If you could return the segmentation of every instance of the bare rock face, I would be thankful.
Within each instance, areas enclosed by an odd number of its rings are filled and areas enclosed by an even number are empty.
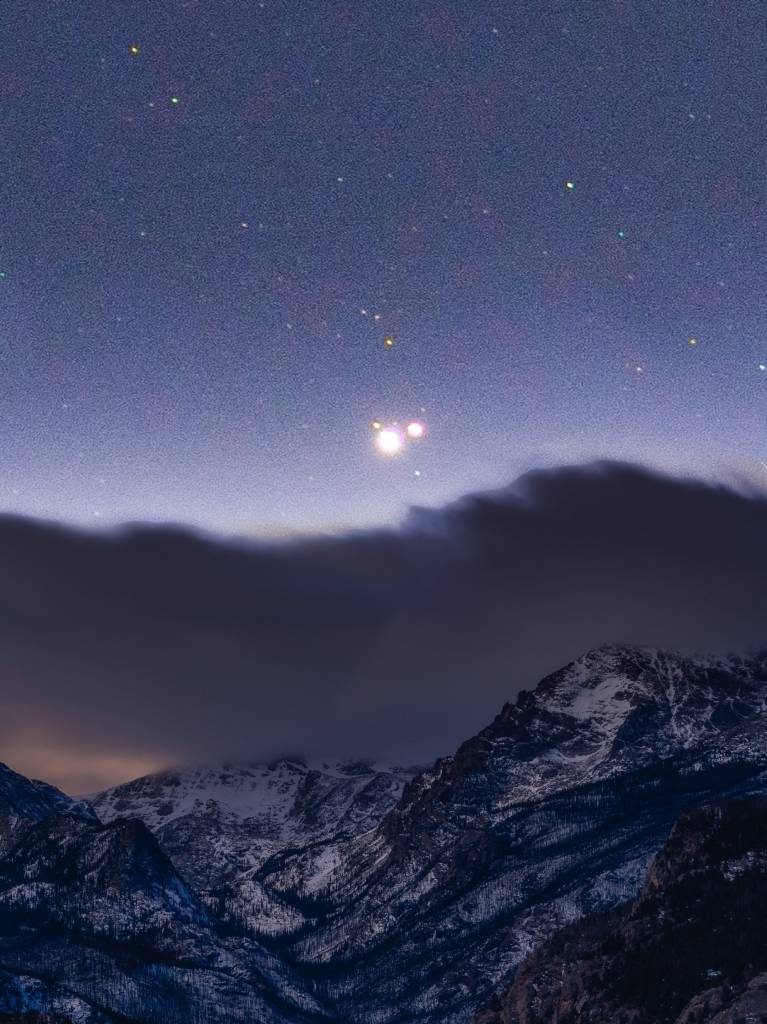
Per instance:
[[[685,812],[655,860],[636,900],[560,932],[522,963],[511,987],[476,1015],[473,1024],[587,1024],[743,1024],[747,1021],[761,1022],[767,1008],[767,800],[755,797]]]
[[[762,1024],[767,1018],[767,974],[760,974],[750,980],[745,990],[736,995],[728,1007],[716,1013],[717,1007],[713,1001],[709,1009],[704,1005],[697,1013],[697,1021],[706,1021],[705,1013],[714,1013],[710,1018],[710,1024]],[[688,1010],[680,1019],[680,1024],[695,1024],[696,1017]]]

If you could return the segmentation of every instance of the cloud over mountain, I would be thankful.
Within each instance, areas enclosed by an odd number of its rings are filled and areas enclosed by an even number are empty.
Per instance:
[[[760,647],[767,636],[767,494],[658,475],[635,466],[605,463],[529,473],[502,491],[468,496],[442,509],[413,509],[400,528],[268,544],[209,538],[177,528],[133,526],[111,533],[89,534],[21,518],[0,518],[0,750],[14,766],[76,789],[94,788],[169,762],[282,753],[368,753],[419,761],[446,750],[491,718],[505,699],[589,647],[606,642],[714,650]]]

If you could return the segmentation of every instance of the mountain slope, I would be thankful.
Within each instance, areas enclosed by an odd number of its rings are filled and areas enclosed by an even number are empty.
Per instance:
[[[363,762],[333,763],[293,758],[265,764],[240,764],[160,772],[94,795],[90,800],[101,821],[111,821],[118,817],[138,817],[153,831],[186,878],[203,890],[220,886],[259,866],[272,855],[286,849],[354,836],[373,828],[400,798],[405,783],[414,777],[418,770]]]
[[[27,824],[42,821],[57,814],[68,814],[95,822],[96,818],[90,806],[84,801],[73,799],[48,784],[27,778],[15,772],[6,765],[0,762],[0,855],[9,847],[14,831]]]
[[[24,826],[15,833],[11,848],[0,861],[0,1012],[38,1012],[69,1017],[83,1024],[175,1024],[264,1021],[268,1024],[307,1021],[321,1009],[287,967],[253,941],[225,933],[198,897],[179,876],[147,828],[137,820],[120,820],[103,826],[66,813]]]
[[[767,800],[751,799],[697,809],[684,814],[655,860],[637,900],[573,926],[556,935],[522,964],[512,987],[474,1018],[475,1024],[610,1024],[623,1021],[635,1024],[732,1024],[736,1021],[764,1021],[767,1011]]]
[[[465,1021],[474,1008],[509,977],[523,956],[561,924],[633,895],[653,855],[683,808],[715,798],[765,790],[767,783],[767,724],[763,715],[767,685],[766,659],[688,659],[640,649],[603,648],[588,654],[506,707],[489,727],[407,786],[402,799],[374,831],[352,842],[320,886],[298,892],[288,864],[266,864],[258,878],[273,891],[315,898],[323,904],[315,927],[292,945],[289,955],[323,979],[328,996],[354,1021]]]

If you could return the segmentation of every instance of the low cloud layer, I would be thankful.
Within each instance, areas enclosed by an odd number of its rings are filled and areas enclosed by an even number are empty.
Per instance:
[[[471,496],[440,510],[415,509],[398,529],[270,545],[218,541],[175,529],[135,527],[111,534],[86,534],[20,518],[0,518],[0,760],[77,792],[92,789],[163,765],[228,757],[263,758],[285,753],[370,755],[419,762],[448,751],[491,719],[505,699],[588,648],[608,641],[705,650],[744,649],[767,645],[767,495],[665,477],[617,463],[530,473],[503,491]]]

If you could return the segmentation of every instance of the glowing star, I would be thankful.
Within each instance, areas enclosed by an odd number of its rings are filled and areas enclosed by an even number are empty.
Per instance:
[[[411,421],[406,428],[406,432],[409,438],[414,439],[419,439],[423,437],[425,433],[425,427],[420,421]]]
[[[172,96],[170,101],[172,105],[178,105],[180,101],[179,97],[177,96]]]
[[[620,229],[617,233],[617,237],[622,240],[626,238],[626,234],[625,230]]]
[[[688,340],[688,345],[692,347],[694,347],[698,345],[698,339],[695,337],[690,337]]]
[[[389,335],[384,338],[384,346],[388,348],[393,348],[396,343],[396,339],[393,336]]]
[[[758,364],[758,369],[761,371],[767,371],[767,364],[763,363],[759,363],[761,364]]]
[[[395,456],[401,452],[403,445],[403,438],[399,431],[392,428],[386,428],[380,430],[376,435],[376,443],[381,454],[388,456]]]
[[[133,44],[129,47],[129,51],[131,55],[135,56],[139,55],[140,51],[140,46]]]
[[[564,184],[566,190],[570,191],[574,190],[575,186],[575,184],[573,180],[566,180]]]
[[[377,430],[375,431],[381,430],[383,425],[381,421],[377,420],[373,420],[371,425],[373,430]]]

